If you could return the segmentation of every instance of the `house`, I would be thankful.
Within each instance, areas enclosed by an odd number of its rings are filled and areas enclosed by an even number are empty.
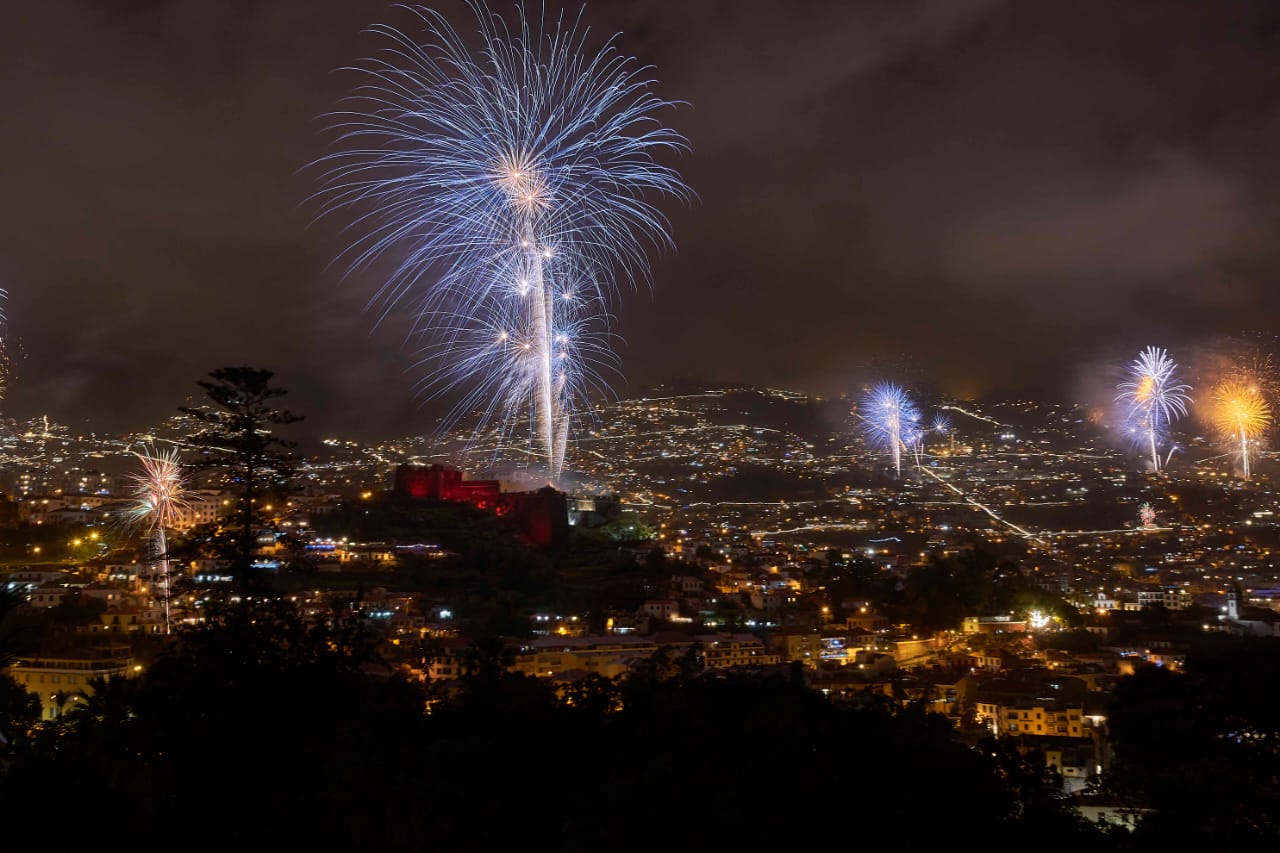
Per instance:
[[[71,577],[69,573],[59,570],[35,570],[27,569],[9,573],[4,579],[4,585],[7,590],[29,594],[44,584],[56,582],[61,583]]]
[[[1053,770],[1061,781],[1062,789],[1065,793],[1072,794],[1085,790],[1089,779],[1094,776],[1100,763],[1095,744],[1078,740],[1055,737],[1046,740],[1038,745],[1044,757],[1045,766]]]
[[[44,609],[56,607],[62,603],[70,588],[58,582],[46,582],[31,592],[28,601],[32,607]]]
[[[980,680],[975,699],[978,722],[987,724],[994,734],[1011,736],[1034,735],[1089,739],[1093,734],[1084,717],[1086,686],[1079,678],[1060,675],[1044,669],[1014,672],[999,677]]]
[[[675,599],[651,599],[644,601],[637,612],[637,616],[645,616],[670,621],[679,614],[679,602]]]
[[[1001,615],[977,616],[964,617],[962,629],[964,634],[985,633],[1026,632],[1027,624],[1025,620],[1019,620],[1010,615],[1000,614]]]
[[[159,608],[125,604],[127,605],[110,606],[100,614],[102,631],[117,633],[163,633],[165,628],[163,613]]]
[[[780,657],[776,652],[766,649],[762,640],[753,634],[745,633],[721,633],[717,634],[697,635],[693,639],[701,645],[704,664],[707,669],[719,669],[739,666],[772,665],[780,662]]]
[[[42,707],[42,720],[53,720],[92,692],[92,684],[97,679],[107,680],[132,674],[136,669],[130,648],[124,645],[106,645],[77,650],[24,657],[9,667],[8,672],[19,685],[39,697]]]
[[[778,654],[782,661],[800,661],[811,667],[816,667],[820,661],[833,661],[839,663],[849,663],[855,661],[859,652],[870,650],[874,637],[864,632],[839,630],[829,631],[818,631],[802,629],[786,629],[769,634],[769,648]]]
[[[702,595],[703,591],[703,581],[699,578],[688,576],[673,576],[670,584],[672,592],[684,597],[698,597]]]
[[[979,670],[996,671],[1002,671],[1014,668],[1019,660],[1017,655],[1009,651],[997,649],[993,650],[976,652],[969,656],[974,668]]]

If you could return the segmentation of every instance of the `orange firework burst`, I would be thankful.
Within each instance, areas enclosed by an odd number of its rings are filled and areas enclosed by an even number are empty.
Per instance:
[[[1209,421],[1225,444],[1237,450],[1240,455],[1245,478],[1250,474],[1249,458],[1251,453],[1256,452],[1259,439],[1265,434],[1273,420],[1270,407],[1261,390],[1256,384],[1230,378],[1219,383],[1212,391]]]

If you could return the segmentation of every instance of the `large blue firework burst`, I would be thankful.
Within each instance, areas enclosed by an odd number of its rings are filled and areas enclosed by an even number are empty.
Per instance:
[[[890,452],[896,473],[901,474],[901,450],[913,448],[923,437],[919,410],[907,392],[897,384],[887,381],[876,384],[864,395],[859,411],[862,418],[866,439],[870,445]]]
[[[347,273],[379,262],[389,271],[370,303],[385,310],[409,302],[422,343],[420,392],[429,397],[447,394],[458,401],[444,425],[451,426],[466,414],[479,414],[477,431],[497,425],[507,434],[527,420],[536,454],[545,457],[551,476],[559,476],[573,419],[609,388],[608,375],[617,369],[608,325],[617,282],[650,282],[648,251],[671,246],[668,222],[650,198],[692,196],[678,173],[655,158],[688,148],[684,137],[662,125],[658,115],[675,104],[653,94],[649,68],[618,52],[612,39],[591,51],[581,17],[534,18],[519,7],[514,25],[471,0],[476,20],[475,43],[467,42],[438,11],[414,7],[411,33],[380,24],[370,28],[386,45],[354,70],[364,77],[345,109],[332,115],[337,150],[322,159],[321,213],[350,210],[353,242],[344,257]]]

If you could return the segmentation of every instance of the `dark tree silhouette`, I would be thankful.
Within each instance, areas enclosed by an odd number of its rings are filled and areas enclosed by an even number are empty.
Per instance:
[[[1142,667],[1118,684],[1109,719],[1116,766],[1107,782],[1112,792],[1126,800],[1152,809],[1133,836],[1142,849],[1167,849],[1172,846],[1223,849],[1274,848],[1280,840],[1280,714],[1270,692],[1280,675],[1280,642],[1270,638],[1222,638],[1221,645],[1203,643],[1189,652],[1184,674],[1151,665]]]
[[[188,439],[205,452],[197,466],[224,471],[224,483],[237,491],[235,535],[224,545],[232,562],[233,573],[243,582],[248,578],[254,543],[254,529],[262,517],[261,498],[287,489],[293,470],[295,443],[275,435],[274,428],[298,422],[303,418],[276,406],[274,401],[286,394],[286,390],[270,385],[274,374],[269,370],[241,366],[220,368],[209,373],[210,379],[198,381],[213,406],[179,408],[203,426]]]
[[[25,596],[16,590],[5,588],[0,588],[0,670],[4,669],[14,662],[18,652],[17,644],[10,618],[25,601]]]
[[[10,617],[25,600],[24,596],[17,591],[0,588],[0,770],[7,763],[6,754],[15,740],[31,728],[40,717],[40,704],[38,698],[3,671],[18,658],[18,645]]]

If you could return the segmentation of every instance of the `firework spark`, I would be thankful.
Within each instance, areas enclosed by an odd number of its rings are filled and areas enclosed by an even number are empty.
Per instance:
[[[951,419],[945,413],[937,412],[931,425],[929,431],[936,433],[949,443],[949,450],[954,453],[955,445],[955,438],[954,425]]]
[[[1269,353],[1256,349],[1237,357],[1229,371],[1230,375],[1257,388],[1265,400],[1274,400],[1280,397],[1280,382],[1274,357]]]
[[[189,493],[184,484],[179,456],[176,450],[160,451],[153,448],[135,455],[142,463],[142,472],[133,476],[133,503],[128,516],[134,523],[144,526],[149,536],[153,537],[153,544],[161,562],[161,568],[164,579],[164,597],[166,634],[169,630],[169,557],[167,541],[167,531],[177,526],[184,514],[190,511]]]
[[[1239,455],[1244,479],[1249,479],[1251,473],[1250,456],[1257,453],[1262,438],[1272,423],[1271,409],[1258,386],[1235,378],[1228,378],[1219,383],[1212,391],[1209,419],[1221,442]]]
[[[1116,402],[1121,408],[1126,427],[1145,447],[1145,451],[1149,452],[1153,471],[1160,471],[1161,463],[1158,447],[1166,440],[1169,426],[1177,419],[1187,414],[1190,386],[1183,383],[1176,373],[1177,367],[1163,348],[1147,347],[1128,367],[1128,379],[1117,386]]]
[[[901,475],[901,451],[916,446],[922,437],[919,412],[911,398],[904,389],[892,382],[882,382],[872,387],[863,398],[861,409],[866,437],[870,444],[890,452],[897,475]]]
[[[339,151],[322,159],[321,216],[343,209],[354,209],[356,239],[346,254],[348,273],[382,259],[391,269],[372,301],[388,312],[396,303],[411,302],[422,346],[420,394],[461,398],[444,422],[447,428],[471,412],[479,415],[476,434],[493,425],[507,435],[527,416],[533,443],[555,479],[562,469],[571,422],[609,389],[604,373],[617,370],[608,329],[615,280],[649,282],[647,248],[671,246],[666,218],[645,196],[692,197],[676,170],[656,163],[656,155],[687,150],[685,138],[660,124],[657,114],[675,104],[653,95],[647,68],[618,52],[612,39],[592,53],[579,18],[545,21],[520,12],[514,28],[477,0],[468,0],[477,20],[478,48],[473,50],[440,13],[416,7],[421,39],[384,25],[371,28],[388,46],[355,70],[365,78],[347,110],[334,116]]]
[[[144,524],[149,532],[176,527],[184,512],[190,511],[189,494],[184,484],[180,459],[176,450],[149,450],[134,454],[142,464],[142,472],[132,476],[134,502],[129,515],[134,522]]]

